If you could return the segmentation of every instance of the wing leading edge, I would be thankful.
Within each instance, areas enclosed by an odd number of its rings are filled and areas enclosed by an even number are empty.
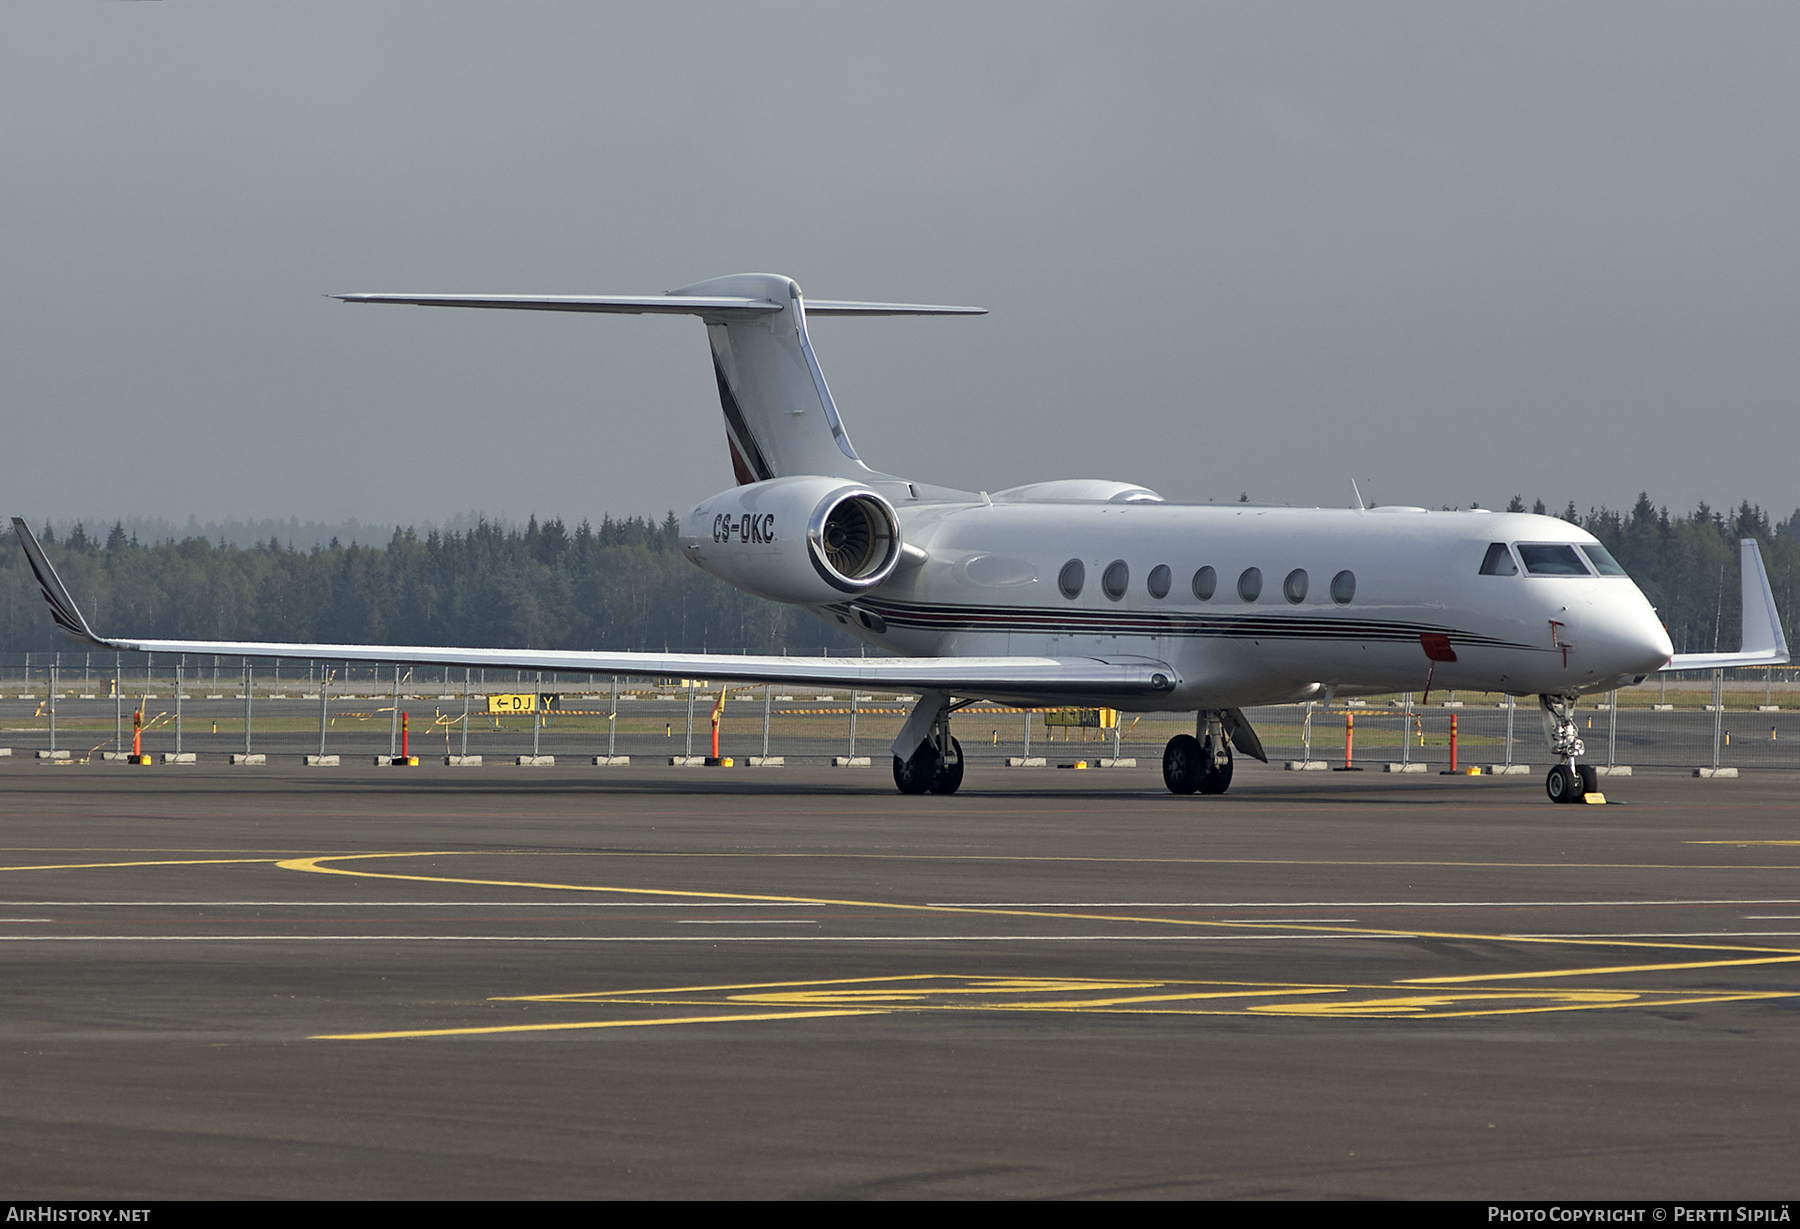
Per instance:
[[[325,660],[646,676],[704,677],[710,680],[848,685],[947,691],[966,696],[1037,696],[1158,695],[1174,689],[1179,680],[1170,665],[1147,658],[956,657],[912,658],[783,657],[743,655],[459,648],[417,646],[135,639],[104,637],[93,631],[22,517],[11,520],[57,626],[73,640],[93,648],[119,651]]]
[[[551,296],[361,293],[329,296],[345,302],[476,308],[629,314],[681,314],[715,318],[750,317],[782,311],[785,304],[767,299],[731,296],[694,295],[672,292],[653,296]],[[881,303],[827,300],[804,300],[807,316],[986,315],[984,308],[966,306]]]

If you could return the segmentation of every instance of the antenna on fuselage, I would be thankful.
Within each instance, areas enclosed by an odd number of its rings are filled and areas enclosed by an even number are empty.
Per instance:
[[[1355,509],[1359,511],[1365,511],[1367,510],[1354,478],[1350,479],[1355,501]]]

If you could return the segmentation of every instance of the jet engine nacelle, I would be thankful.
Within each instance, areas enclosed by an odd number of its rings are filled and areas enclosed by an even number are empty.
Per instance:
[[[891,576],[901,557],[901,536],[895,508],[877,492],[840,478],[796,475],[743,485],[715,496],[695,507],[683,519],[680,532],[685,555],[699,566],[729,584],[775,601],[818,606],[839,601],[879,586]]]

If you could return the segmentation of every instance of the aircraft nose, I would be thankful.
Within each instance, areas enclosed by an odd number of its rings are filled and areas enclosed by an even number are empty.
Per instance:
[[[1602,621],[1601,647],[1605,660],[1605,673],[1624,675],[1643,675],[1655,673],[1668,663],[1673,654],[1673,647],[1666,630],[1646,601],[1639,609],[1610,610]]]

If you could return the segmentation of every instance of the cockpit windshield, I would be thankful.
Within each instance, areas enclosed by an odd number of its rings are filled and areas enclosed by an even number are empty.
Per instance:
[[[1574,547],[1563,544],[1542,544],[1534,545],[1520,544],[1517,549],[1528,574],[1535,576],[1588,576],[1589,572]]]
[[[1626,571],[1604,547],[1598,544],[1582,545],[1580,549],[1601,576],[1612,576],[1623,577],[1627,576]]]

